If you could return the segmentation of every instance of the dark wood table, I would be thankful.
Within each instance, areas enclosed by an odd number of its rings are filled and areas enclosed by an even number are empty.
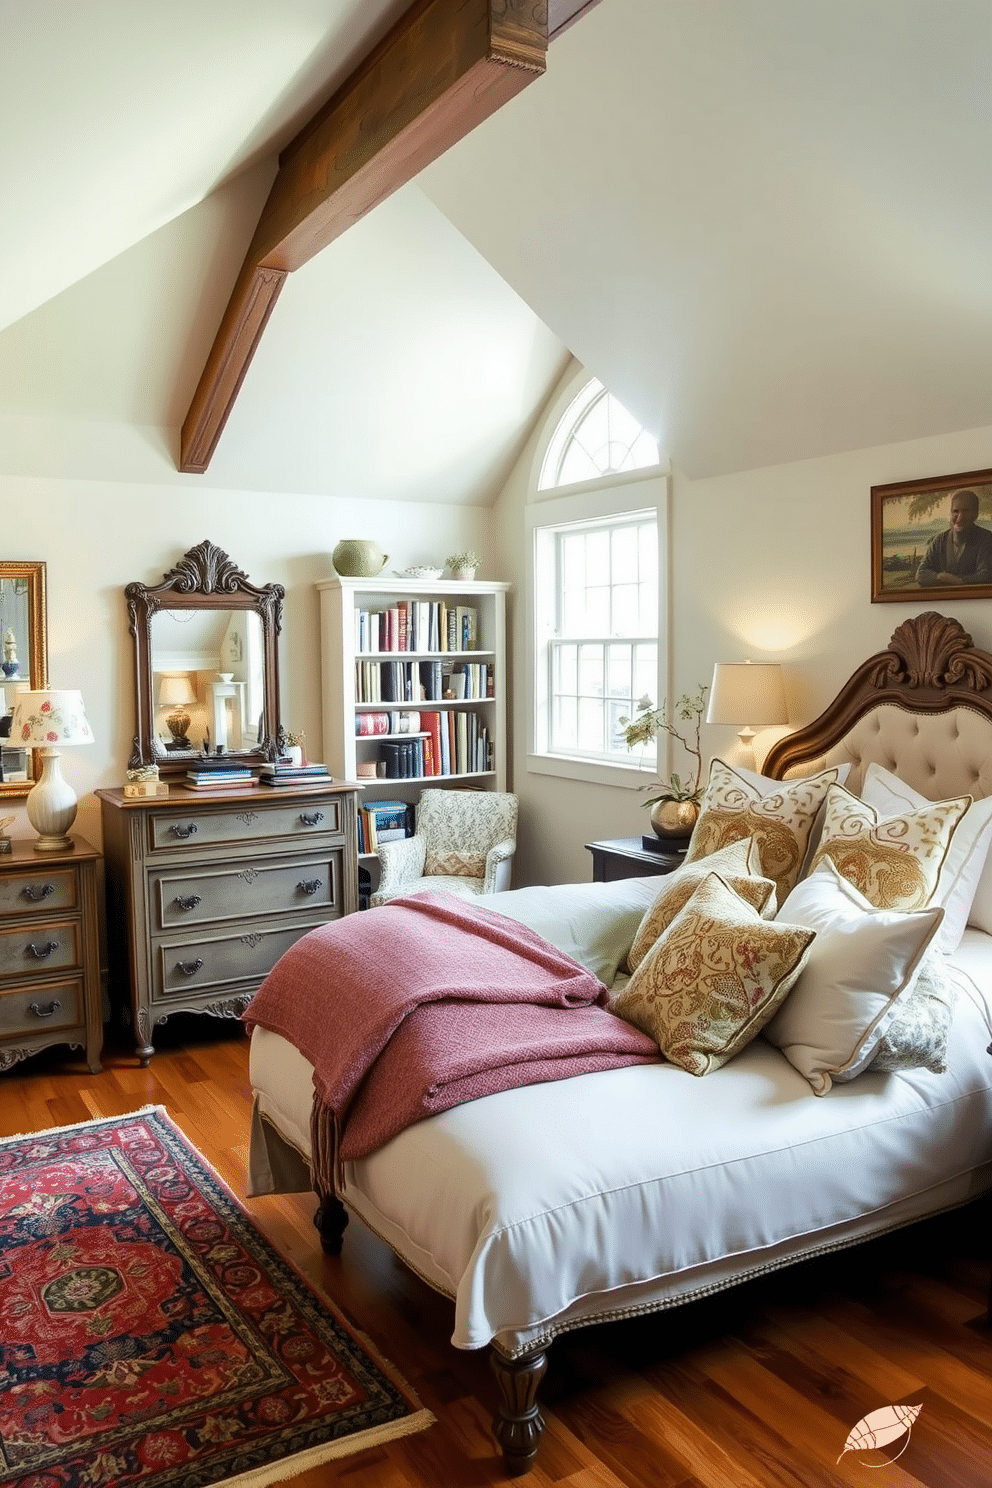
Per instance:
[[[593,882],[607,882],[634,877],[668,874],[683,864],[688,839],[677,847],[667,845],[661,850],[645,848],[640,837],[631,837],[598,841],[585,844],[593,859]]]

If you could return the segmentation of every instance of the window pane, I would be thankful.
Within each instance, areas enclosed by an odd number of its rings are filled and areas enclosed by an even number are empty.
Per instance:
[[[620,584],[613,589],[613,610],[611,634],[630,635],[636,634],[643,629],[640,614],[640,588],[635,584]]]
[[[610,589],[605,586],[596,586],[586,591],[586,598],[584,616],[579,623],[579,629],[588,635],[607,636],[610,632]]]
[[[607,689],[609,696],[615,699],[626,699],[629,705],[631,694],[632,664],[631,646],[626,645],[610,645],[607,649],[607,662],[608,666]]]
[[[555,700],[554,712],[553,746],[562,750],[575,749],[578,744],[577,719],[577,704],[575,698],[559,698]]]
[[[613,530],[612,538],[612,575],[614,583],[636,583],[639,576],[639,540],[641,529],[632,525]]]
[[[601,645],[587,644],[579,647],[579,669],[578,690],[580,694],[602,697],[604,690],[604,668],[603,649]]]
[[[602,752],[604,745],[604,709],[602,701],[580,697],[578,707],[578,742],[581,749],[588,752]]]

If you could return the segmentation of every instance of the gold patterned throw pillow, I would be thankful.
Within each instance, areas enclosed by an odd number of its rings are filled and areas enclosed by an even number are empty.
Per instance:
[[[783,902],[800,876],[813,826],[830,785],[838,779],[835,767],[808,778],[786,781],[768,780],[766,791],[753,782],[756,778],[745,779],[720,759],[713,759],[700,814],[686,854],[686,863],[705,858],[731,842],[753,836],[758,845],[763,873],[775,881],[779,904]]]
[[[430,875],[461,876],[476,878],[484,878],[486,868],[486,854],[460,852],[453,852],[440,855],[434,855],[427,870]]]
[[[954,831],[973,800],[969,795],[930,804],[882,818],[875,809],[840,786],[834,785],[828,790],[822,833],[809,870],[811,874],[827,857],[876,909],[905,911],[928,906],[936,889]]]
[[[760,853],[752,837],[729,844],[698,863],[685,863],[664,878],[661,889],[641,920],[627,958],[627,970],[633,973],[655,942],[687,902],[708,873],[718,873],[729,886],[764,917],[771,918],[776,914],[777,902],[774,882],[761,874]]]
[[[708,874],[643,959],[627,985],[610,1006],[614,1012],[654,1038],[663,1054],[673,1063],[699,1077],[718,1068],[752,1041],[782,1003],[805,964],[815,932],[801,927],[765,920],[715,873]]]

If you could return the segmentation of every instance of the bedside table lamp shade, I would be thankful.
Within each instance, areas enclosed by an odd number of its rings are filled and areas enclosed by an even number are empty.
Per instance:
[[[767,727],[788,723],[788,718],[780,663],[753,663],[747,661],[739,664],[714,664],[706,719],[707,723],[739,726],[738,738],[753,763],[754,726]]]
[[[77,796],[61,775],[60,748],[93,743],[94,737],[86,715],[80,690],[49,690],[19,692],[16,696],[10,737],[21,747],[37,748],[42,762],[42,775],[27,797],[26,808],[29,820],[40,835],[34,847],[39,851],[63,851],[74,846],[67,834],[75,819],[77,808]]]

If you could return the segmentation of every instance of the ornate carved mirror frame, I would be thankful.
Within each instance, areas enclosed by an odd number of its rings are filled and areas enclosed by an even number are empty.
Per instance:
[[[0,715],[12,711],[16,685],[26,683],[34,690],[48,687],[46,563],[38,561],[0,561],[0,659],[10,667],[4,649],[5,633],[9,629],[14,632],[13,646],[17,659],[17,668],[8,676],[6,671],[0,671],[0,685],[6,697],[7,709],[0,708]],[[22,798],[27,796],[40,776],[42,764],[38,750],[18,751],[16,741],[4,736],[0,741],[4,765],[0,775],[0,799]],[[22,778],[8,779],[8,772]],[[25,757],[20,760],[13,758],[19,753]]]
[[[135,582],[126,586],[130,631],[134,641],[136,704],[136,732],[128,768],[156,764],[163,779],[182,777],[202,752],[203,738],[210,733],[210,702],[217,708],[216,693],[230,693],[232,686],[243,715],[233,744],[225,745],[225,753],[233,762],[257,764],[277,756],[285,743],[279,719],[278,639],[281,630],[284,587],[275,583],[256,587],[223,550],[206,540],[189,550],[157,587]],[[192,683],[201,720],[196,731],[191,728],[189,748],[168,739],[160,724],[162,710],[160,677],[185,675]],[[160,641],[165,626],[173,637],[185,623],[197,637],[206,625],[225,636],[226,653],[201,639],[187,659],[173,649],[163,650]],[[260,704],[245,712],[245,695]],[[244,738],[238,742],[241,722],[245,725]],[[251,655],[256,636],[260,653]],[[214,747],[219,740],[214,732],[210,740]],[[243,655],[241,642],[249,638]],[[255,697],[260,683],[261,699]]]

